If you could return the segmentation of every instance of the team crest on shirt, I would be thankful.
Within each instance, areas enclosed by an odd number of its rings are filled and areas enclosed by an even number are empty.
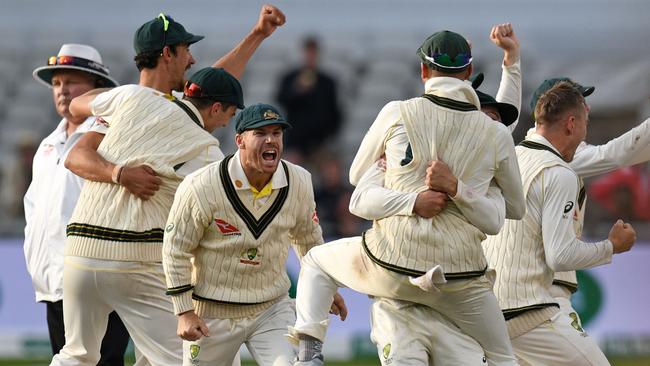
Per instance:
[[[390,359],[391,353],[391,347],[392,349],[391,343],[387,343],[383,348],[382,351],[382,355],[385,361],[384,362],[385,365],[391,364],[392,363],[392,359]]]
[[[258,258],[258,249],[256,248],[249,248],[241,254],[240,263],[252,265],[259,265],[261,262],[255,259]]]
[[[240,236],[241,234],[240,230],[238,228],[222,219],[215,219],[215,223],[220,232],[225,236],[230,236],[235,235]]]
[[[194,363],[200,352],[200,346],[196,344],[191,344],[190,347],[190,360]],[[197,365],[199,363],[197,362],[196,362]]]
[[[571,326],[583,335],[583,336],[587,336],[586,333],[583,328],[582,328],[580,319],[577,313],[573,312],[568,315],[572,319]]]

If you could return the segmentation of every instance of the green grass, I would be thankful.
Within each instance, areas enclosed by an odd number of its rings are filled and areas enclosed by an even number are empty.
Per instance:
[[[13,360],[9,359],[0,359],[0,366],[47,366],[51,360],[47,359]],[[615,358],[610,359],[612,366],[646,366],[650,365],[650,357],[648,358]],[[380,365],[379,361],[375,359],[360,359],[344,362],[327,362],[326,365],[331,366],[376,366]],[[243,362],[242,366],[252,366],[257,365],[253,362]],[[127,362],[127,366],[132,365],[133,361]]]

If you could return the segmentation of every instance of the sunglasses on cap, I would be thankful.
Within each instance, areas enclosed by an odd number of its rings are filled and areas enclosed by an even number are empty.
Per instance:
[[[47,65],[50,66],[62,65],[63,66],[75,66],[79,67],[92,69],[104,74],[109,74],[108,68],[93,61],[73,56],[51,56],[48,60]]]
[[[445,68],[453,69],[457,68],[458,69],[463,68],[472,62],[472,58],[471,54],[465,53],[461,53],[457,54],[453,60],[448,54],[444,53],[435,53],[431,56],[427,55],[422,49],[421,52],[422,56],[428,61],[437,66]]]
[[[203,91],[201,86],[189,80],[187,80],[184,87],[184,94],[189,97],[198,98],[204,98],[209,97],[214,98],[225,97],[229,97],[233,94],[228,92],[220,94],[208,94]]]

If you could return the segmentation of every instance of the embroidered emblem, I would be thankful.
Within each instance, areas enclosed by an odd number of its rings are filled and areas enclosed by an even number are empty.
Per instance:
[[[242,253],[241,256],[240,263],[252,265],[259,265],[260,261],[255,260],[258,254],[258,249],[256,248],[249,248],[249,249]]]
[[[231,224],[221,219],[215,219],[215,223],[217,227],[222,234],[227,236],[234,235],[241,235],[241,233],[238,228]]]
[[[389,355],[390,357],[391,347],[391,343],[387,343],[383,348],[382,352],[384,359],[388,359]]]
[[[277,120],[280,118],[279,114],[278,114],[271,110],[266,110],[264,113],[263,118],[266,120],[274,119]]]
[[[235,179],[235,184],[237,188],[241,188],[243,186],[243,182],[241,180],[237,179],[236,181]]]
[[[573,312],[569,314],[569,315],[572,320],[572,322],[571,324],[574,329],[581,333],[585,333],[580,323],[580,320],[577,313]]]
[[[199,354],[200,350],[200,346],[196,344],[192,344],[191,346],[190,344],[190,354],[191,360],[193,360],[197,358]]]

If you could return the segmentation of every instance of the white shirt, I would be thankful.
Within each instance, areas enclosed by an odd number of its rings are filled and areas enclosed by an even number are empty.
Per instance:
[[[578,183],[575,172],[562,166],[554,166],[546,169],[532,181],[527,197],[527,212],[540,220],[546,260],[549,267],[554,271],[564,271],[582,269],[604,264],[610,263],[613,255],[612,243],[608,240],[595,243],[587,243],[577,239],[573,224],[573,216],[577,209]],[[557,152],[550,142],[540,135],[533,134],[526,139],[551,147]]]
[[[62,300],[62,289],[64,249],[66,237],[66,227],[74,209],[84,181],[63,166],[69,152],[83,134],[88,131],[96,118],[90,117],[81,124],[69,138],[66,132],[67,120],[61,120],[56,129],[41,142],[34,157],[33,165],[32,180],[23,200],[26,220],[24,249],[27,267],[32,279],[36,300],[54,302]]]

